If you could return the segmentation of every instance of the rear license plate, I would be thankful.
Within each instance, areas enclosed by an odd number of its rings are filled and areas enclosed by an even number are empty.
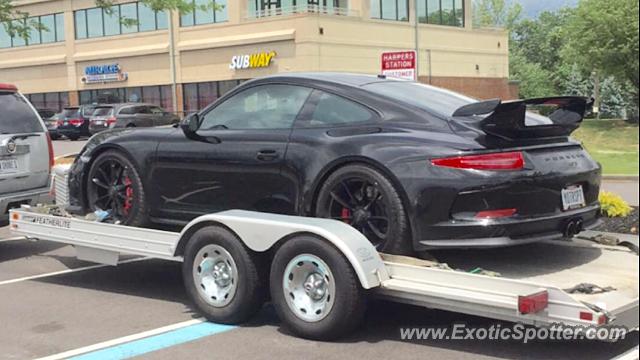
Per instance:
[[[563,210],[568,210],[578,208],[585,206],[585,200],[583,191],[582,186],[573,186],[563,189],[561,193],[563,205]]]
[[[103,121],[99,120],[97,121],[95,121],[94,124],[97,125],[103,125],[104,123]]]
[[[18,165],[17,160],[13,159],[9,159],[7,160],[0,160],[0,173],[8,173],[17,172],[18,170]]]

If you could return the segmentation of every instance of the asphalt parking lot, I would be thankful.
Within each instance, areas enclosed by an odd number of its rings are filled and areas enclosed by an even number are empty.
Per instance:
[[[313,358],[334,359],[348,357],[373,359],[404,358],[472,359],[483,358],[608,359],[624,352],[638,344],[638,333],[634,332],[624,340],[616,343],[586,341],[574,342],[536,342],[525,344],[510,341],[434,340],[411,342],[401,340],[399,328],[404,327],[438,327],[458,323],[487,326],[495,322],[481,318],[378,301],[371,302],[363,325],[355,335],[336,343],[326,343],[297,339],[280,327],[272,308],[268,304],[251,323],[238,327],[228,327],[201,323],[189,306],[182,285],[179,263],[149,259],[129,258],[118,267],[97,266],[76,260],[72,248],[55,243],[10,239],[5,227],[0,232],[0,254],[0,359],[26,359],[43,357],[101,359],[124,358],[135,356],[152,359],[274,358],[290,359]],[[56,154],[63,154],[79,149],[83,142],[55,141]]]

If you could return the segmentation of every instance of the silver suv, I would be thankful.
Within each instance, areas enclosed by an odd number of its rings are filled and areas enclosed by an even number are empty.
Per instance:
[[[23,204],[33,204],[49,201],[49,192],[50,172],[54,161],[52,144],[45,125],[35,109],[25,97],[21,95],[13,85],[0,83],[0,224],[4,225],[8,219],[8,211]]]

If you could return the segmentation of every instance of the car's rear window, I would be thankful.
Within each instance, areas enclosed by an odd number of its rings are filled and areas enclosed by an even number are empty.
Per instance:
[[[68,118],[71,117],[78,117],[80,114],[79,108],[65,108],[62,113],[63,116]]]
[[[82,113],[84,117],[87,117],[92,116],[94,111],[96,107],[94,106],[89,105],[86,105],[82,106]]]
[[[108,116],[113,114],[113,107],[99,107],[95,109],[92,115],[93,116]]]
[[[475,99],[447,90],[414,82],[406,81],[383,81],[368,84],[363,86],[366,89],[373,92],[417,107],[445,117],[450,117],[454,111],[461,107],[470,103],[477,102]]]
[[[7,134],[15,134],[24,133],[41,132],[44,130],[37,115],[32,109],[26,100],[16,93],[6,93],[0,92],[0,133]]]

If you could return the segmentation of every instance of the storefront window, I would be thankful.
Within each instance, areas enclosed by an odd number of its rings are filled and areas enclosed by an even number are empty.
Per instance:
[[[109,9],[95,8],[74,11],[74,15],[76,27],[76,38],[81,39],[107,36],[139,32],[151,31],[163,29],[167,29],[167,16],[166,12],[156,12],[146,5],[138,2],[114,5]],[[132,20],[133,24],[129,24],[127,20]]]
[[[405,21],[409,20],[408,4],[408,0],[371,0],[371,17],[373,18],[386,20]]]
[[[464,26],[464,0],[418,0],[419,21],[422,23],[462,27]]]
[[[191,0],[196,9],[192,12],[186,13],[181,16],[181,25],[182,27],[223,22],[228,21],[227,10],[227,0]]]
[[[150,103],[161,107],[170,112],[174,111],[172,106],[171,85],[162,85],[160,86],[153,86],[105,89],[80,91],[79,95],[81,104],[109,103],[132,102]]]
[[[295,13],[298,12],[313,12],[318,11],[326,13],[343,14],[342,10],[348,9],[348,0],[248,0],[248,11],[249,17],[261,17]]]
[[[51,110],[56,112],[60,112],[65,107],[69,105],[67,92],[53,92],[49,93],[43,93],[29,94],[25,95],[36,109],[43,110]]]
[[[62,14],[55,14],[31,17],[26,19],[26,24],[30,25],[29,31],[29,38],[26,40],[17,34],[12,37],[7,30],[7,25],[0,22],[0,48],[19,47],[19,46],[34,45],[64,41],[64,26]],[[25,24],[22,20],[14,20],[15,26],[21,26]]]
[[[195,112],[200,110],[212,103],[217,99],[240,84],[241,80],[228,80],[226,81],[212,82],[192,83],[183,85],[183,95],[184,109],[185,113]]]

